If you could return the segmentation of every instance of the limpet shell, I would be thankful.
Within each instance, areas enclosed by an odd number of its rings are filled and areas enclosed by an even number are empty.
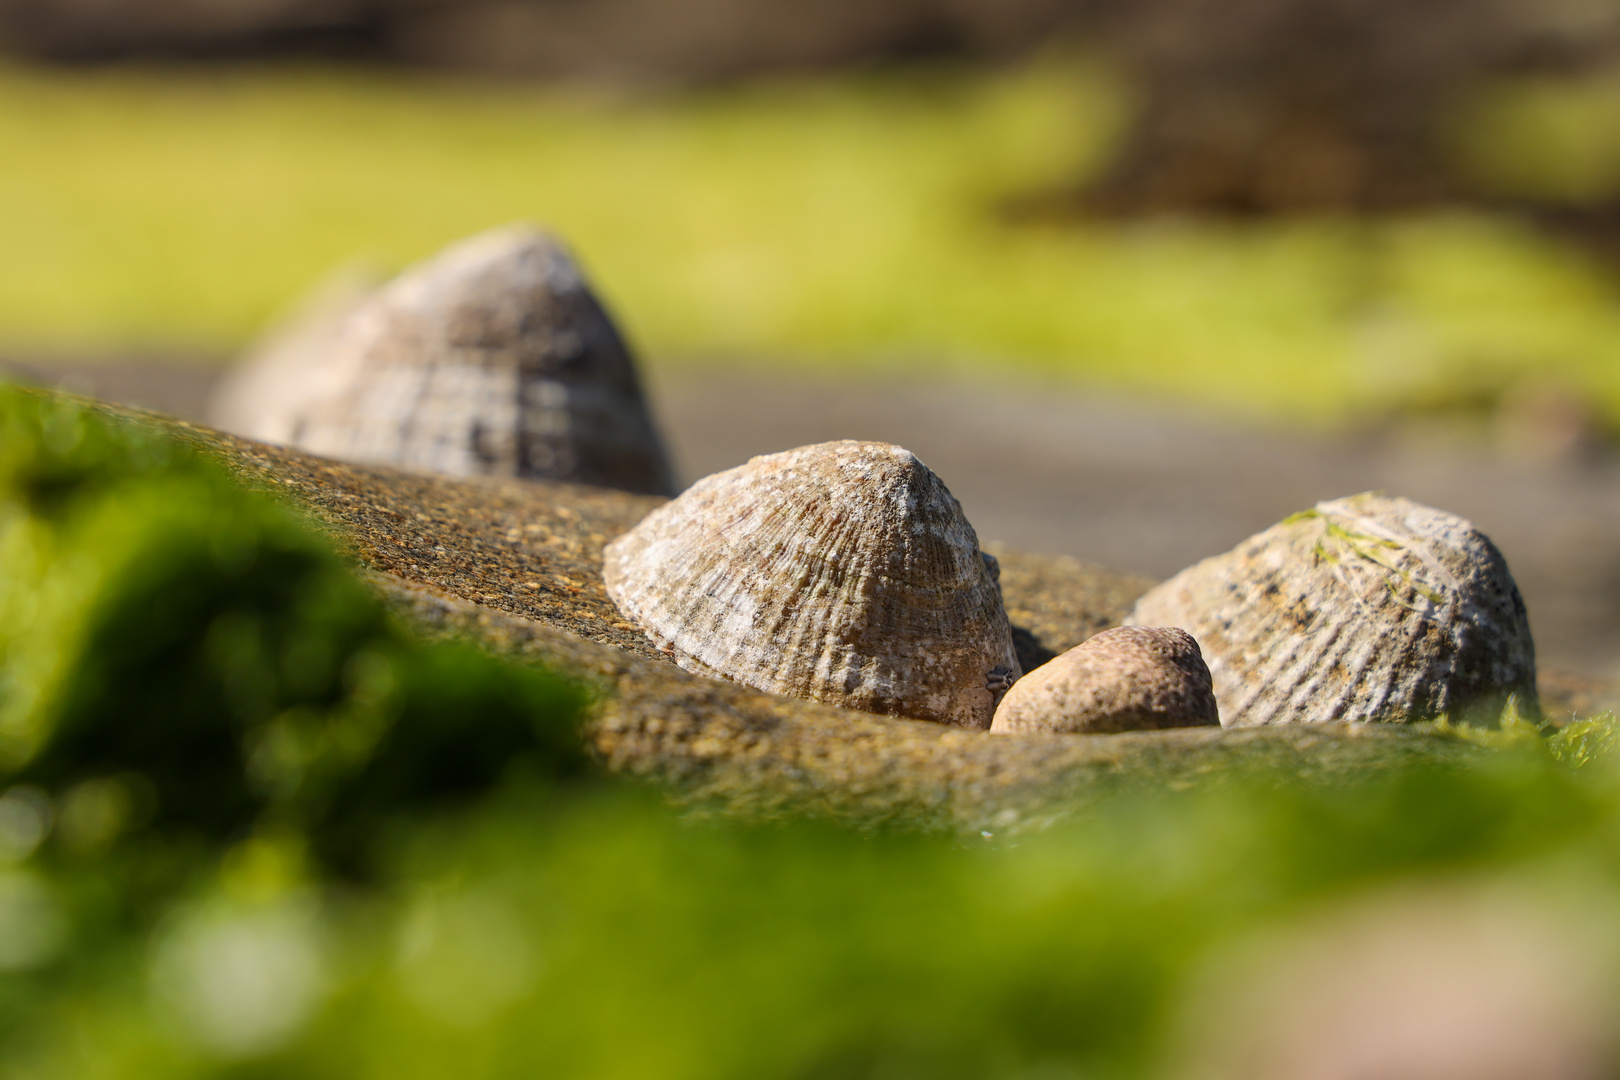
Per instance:
[[[1407,500],[1368,493],[1322,503],[1246,540],[1232,551],[1200,562],[1143,595],[1127,622],[1181,627],[1198,639],[1211,672],[1222,724],[1228,727],[1284,723],[1426,719],[1447,713],[1451,718],[1493,723],[1511,695],[1530,716],[1538,712],[1534,649],[1524,604],[1504,558],[1486,536],[1460,517]]]
[[[996,710],[991,730],[1000,733],[1100,733],[1220,725],[1209,671],[1192,636],[1177,628],[1126,626],[1103,631],[1024,676],[1006,694]]]
[[[606,547],[603,572],[613,602],[682,667],[772,692],[870,712],[931,720],[979,730],[989,728],[997,696],[1019,673],[1006,614],[974,531],[942,481],[909,451],[885,443],[841,441],[768,455],[702,480]]]
[[[230,430],[327,456],[461,476],[490,475],[570,481],[666,495],[672,491],[669,466],[647,409],[629,351],[559,240],[527,226],[515,226],[475,235],[401,275],[346,312],[325,312],[324,318],[234,376],[218,397]]]

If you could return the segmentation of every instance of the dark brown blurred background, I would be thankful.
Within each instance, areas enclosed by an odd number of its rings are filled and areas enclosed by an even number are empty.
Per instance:
[[[0,11],[9,41],[18,51],[52,59],[90,60],[133,56],[208,57],[303,53],[518,73],[542,76],[584,76],[682,81],[707,80],[788,67],[819,67],[878,57],[944,53],[982,56],[1018,53],[1075,21],[1083,6],[1071,0],[823,0],[687,0],[673,3],[656,0],[5,0]]]

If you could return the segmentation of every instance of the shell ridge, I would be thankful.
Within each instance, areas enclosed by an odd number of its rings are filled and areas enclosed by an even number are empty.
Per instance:
[[[423,405],[430,397],[435,365],[426,364],[414,387],[410,387],[400,379],[401,388],[407,397],[397,432],[390,441],[389,455],[399,455],[413,444],[419,432],[426,428],[423,413]]]
[[[827,628],[835,622],[835,613],[822,610],[814,603],[772,603],[769,624],[762,635],[769,648],[759,650],[753,664],[762,675],[791,690],[795,696],[803,696],[805,688],[822,668],[820,653],[824,650],[812,644],[827,638]],[[761,577],[775,578],[783,568],[787,570],[796,588],[794,595],[801,595],[810,583],[825,584],[825,575],[817,576],[817,569],[825,569],[827,561],[807,550],[804,538],[784,529],[788,533],[775,561],[761,569]]]
[[[1344,656],[1343,625],[1334,625],[1313,644],[1311,638],[1301,635],[1295,641],[1295,649],[1290,655],[1291,664],[1265,673],[1256,680],[1272,688],[1282,703],[1293,712],[1307,713],[1311,701],[1332,672],[1329,664]]]

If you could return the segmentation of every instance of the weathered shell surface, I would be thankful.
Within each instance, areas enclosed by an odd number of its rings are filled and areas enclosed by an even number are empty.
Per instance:
[[[363,267],[355,266],[342,269],[314,287],[288,316],[266,333],[218,382],[207,405],[207,421],[217,428],[265,442],[286,445],[293,443],[295,423],[308,402],[341,390],[333,358],[351,321],[371,301],[384,281]]]
[[[702,480],[606,547],[604,573],[608,592],[618,607],[687,670],[725,677],[760,689],[871,712],[938,721],[976,729],[989,728],[999,685],[1019,674],[1007,617],[971,526],[944,484],[912,454],[890,444],[844,440],[768,455]]]
[[[1462,518],[1413,502],[1369,493],[1320,504],[1248,539],[1231,552],[1205,560],[1149,591],[1139,601],[1128,622],[1182,627],[1198,639],[1211,672],[1222,724],[1229,727],[1280,723],[1423,719],[1441,714],[1491,722],[1512,695],[1532,715],[1538,709],[1534,652],[1526,610],[1506,563],[1489,539]]]
[[[1105,630],[1024,676],[1008,691],[995,712],[991,731],[1009,733],[1100,733],[1218,725],[1219,720],[1209,672],[1195,640],[1182,629],[1160,627],[1128,626]]]
[[[230,402],[230,429],[340,459],[388,464],[454,475],[494,475],[558,479],[658,494],[671,492],[670,472],[624,343],[560,242],[528,227],[510,227],[475,236],[402,274],[345,317],[338,328],[317,329],[272,355],[276,366],[247,369],[239,378],[259,388],[282,376],[296,385],[264,394],[261,411],[228,389],[220,400]]]

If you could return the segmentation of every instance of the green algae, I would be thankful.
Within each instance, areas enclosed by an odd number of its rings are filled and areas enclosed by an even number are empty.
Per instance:
[[[695,820],[646,787],[585,770],[558,735],[574,730],[571,691],[531,668],[404,636],[325,544],[278,503],[245,491],[174,443],[46,399],[6,395],[0,445],[4,529],[54,530],[0,585],[12,610],[70,552],[118,568],[90,579],[56,642],[66,655],[30,706],[44,712],[0,783],[0,1077],[367,1077],[904,1077],[1159,1076],[1168,1068],[1172,1016],[1206,957],[1270,927],[1377,890],[1440,883],[1462,893],[1532,883],[1565,910],[1606,916],[1620,899],[1620,785],[1605,764],[1616,741],[1612,716],[1545,734],[1513,715],[1486,741],[1401,727],[1380,736],[1249,732],[1197,744],[1097,737],[1118,750],[1108,776],[1036,828],[919,829],[900,820],[858,829],[789,812]],[[209,600],[173,604],[131,662],[92,654],[119,644],[97,630],[164,607],[166,590]],[[446,621],[442,637],[473,637],[531,661],[518,619]],[[396,656],[386,680],[363,658],[351,682],[322,680],[309,643],[350,657]],[[602,646],[533,632],[590,664]],[[285,736],[243,737],[280,717],[291,725]],[[309,781],[289,785],[285,765],[302,761]],[[651,701],[647,718],[671,719],[673,703]],[[513,744],[513,717],[532,734]],[[114,695],[108,676],[135,680]]]

